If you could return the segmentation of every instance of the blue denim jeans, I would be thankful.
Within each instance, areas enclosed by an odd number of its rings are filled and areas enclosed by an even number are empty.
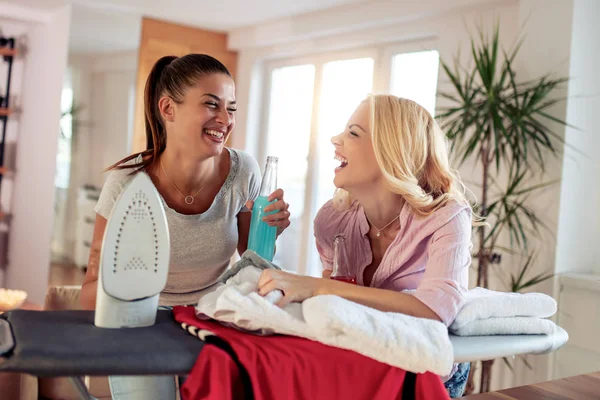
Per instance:
[[[455,373],[444,384],[445,387],[448,393],[451,398],[461,398],[465,390],[469,374],[470,368],[470,363],[460,363]]]

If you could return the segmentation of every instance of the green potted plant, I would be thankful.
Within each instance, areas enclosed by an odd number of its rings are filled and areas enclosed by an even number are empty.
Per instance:
[[[467,160],[474,162],[482,173],[474,191],[478,199],[474,207],[475,213],[484,219],[486,223],[474,228],[474,266],[477,275],[476,286],[488,288],[490,268],[494,265],[502,265],[503,254],[512,254],[523,260],[518,272],[512,272],[507,290],[518,292],[551,278],[553,273],[541,273],[529,276],[536,253],[531,239],[539,237],[540,231],[549,229],[528,204],[529,197],[556,181],[531,184],[531,179],[543,173],[549,160],[556,156],[564,142],[562,136],[553,131],[553,122],[563,126],[567,123],[551,115],[549,109],[562,100],[556,97],[557,90],[569,79],[560,77],[554,78],[549,74],[526,81],[518,81],[513,63],[521,45],[521,40],[510,53],[501,48],[498,25],[490,37],[480,28],[477,36],[471,39],[472,67],[463,67],[456,61],[450,64],[441,59],[441,66],[450,83],[451,89],[437,94],[449,105],[439,109],[437,115],[451,143],[451,153],[460,166]],[[467,391],[472,393],[474,371],[480,370],[480,392],[489,392],[493,360],[482,362],[480,369],[472,368]]]

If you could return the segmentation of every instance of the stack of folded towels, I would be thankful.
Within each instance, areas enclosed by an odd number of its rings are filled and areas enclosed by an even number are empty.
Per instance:
[[[450,326],[449,331],[453,334],[461,336],[497,335],[520,334],[554,334],[557,330],[557,326],[551,320],[547,319],[555,314],[557,310],[557,302],[551,297],[541,293],[516,293],[498,292],[478,287],[468,291],[465,295],[465,303]]]

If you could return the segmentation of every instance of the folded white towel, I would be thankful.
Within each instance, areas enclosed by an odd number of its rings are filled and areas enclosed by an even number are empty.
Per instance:
[[[554,334],[557,330],[557,326],[550,320],[533,317],[494,317],[481,320],[476,320],[466,324],[459,328],[455,329],[451,328],[451,332],[459,336],[472,336],[495,335],[528,334],[544,334],[549,335]]]
[[[256,293],[258,280],[261,270],[252,266],[246,266],[225,282],[212,288],[199,300],[196,310],[200,318],[211,318],[239,328],[263,334],[278,333],[303,337],[329,345],[354,351],[384,363],[417,373],[429,371],[443,376],[450,374],[453,364],[453,348],[449,339],[446,326],[440,322],[418,318],[396,313],[387,313],[357,304],[336,296],[319,296],[308,299],[302,303],[292,303],[283,308],[274,305],[281,297],[281,292],[275,291],[264,297]]]
[[[557,309],[557,302],[551,297],[541,293],[529,293],[523,294],[519,293],[499,292],[478,287],[468,291],[465,295],[465,303],[450,326],[450,330],[454,332],[459,330],[466,325],[475,321],[493,318],[520,317],[529,317],[546,318],[555,314]],[[501,334],[499,333],[488,333],[491,334]]]

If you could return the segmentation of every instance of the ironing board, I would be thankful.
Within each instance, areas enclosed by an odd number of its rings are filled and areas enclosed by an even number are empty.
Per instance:
[[[532,354],[537,355],[549,353],[557,350],[565,344],[568,340],[568,335],[565,330],[557,326],[557,331],[550,335],[505,335],[483,336],[457,336],[450,334],[450,340],[453,346],[455,363],[468,362],[483,361],[523,354]]]
[[[0,371],[22,372],[42,377],[70,376],[82,399],[91,399],[80,376],[135,375],[186,375],[192,368],[205,343],[185,331],[174,321],[171,311],[159,309],[155,325],[149,327],[125,329],[105,329],[94,326],[94,311],[38,311],[17,310],[0,315]],[[521,354],[542,354],[556,349],[556,343],[566,343],[567,333],[561,329],[554,335],[519,335],[464,337],[451,336],[456,362],[485,360]]]
[[[95,376],[118,375],[184,375],[190,371],[204,343],[186,332],[175,322],[170,310],[158,310],[156,322],[153,326],[136,328],[112,329],[99,328],[94,325],[94,311],[39,311],[15,310],[0,316],[0,354],[5,353],[4,358],[0,358],[0,371],[26,372],[38,376],[60,376],[83,375]],[[12,332],[12,338],[8,338],[3,333],[8,327]],[[10,339],[15,343],[12,349]]]
[[[14,310],[0,316],[0,372],[21,372],[40,377],[70,377],[81,399],[92,400],[81,376],[136,375],[186,375],[192,368],[205,343],[186,332],[174,321],[170,310],[158,310],[154,326],[126,329],[109,329],[99,328],[94,325],[94,311],[40,311]]]

